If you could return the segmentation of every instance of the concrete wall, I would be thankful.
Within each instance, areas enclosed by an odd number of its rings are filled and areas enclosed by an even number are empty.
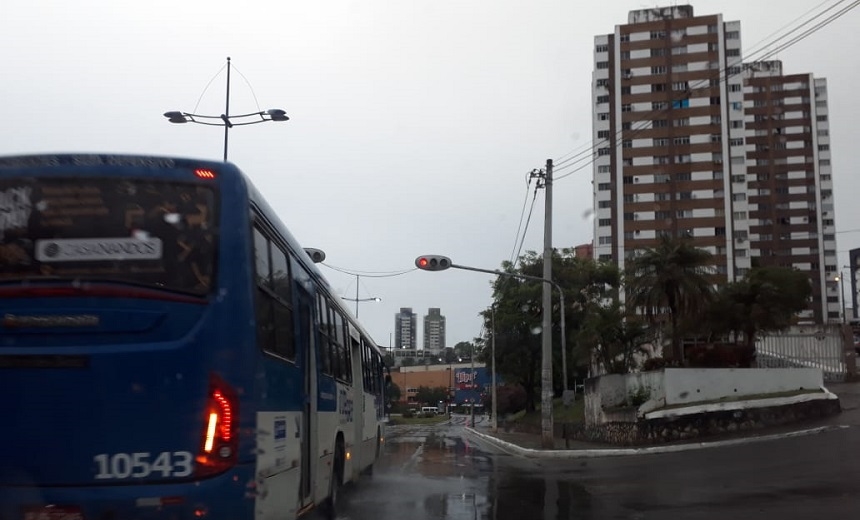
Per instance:
[[[606,375],[589,379],[585,382],[585,419],[588,426],[618,421],[620,417],[641,416],[648,412],[668,406],[689,404],[724,399],[734,399],[749,395],[770,394],[801,390],[817,390],[823,387],[822,370],[814,368],[767,369],[706,369],[676,369],[621,375]],[[635,414],[630,414],[631,410],[619,410],[622,408],[635,408]]]
[[[813,368],[797,368],[795,369],[664,369],[663,374],[663,384],[666,405],[675,405],[761,394],[768,394],[802,390],[819,390],[823,385],[822,370]]]

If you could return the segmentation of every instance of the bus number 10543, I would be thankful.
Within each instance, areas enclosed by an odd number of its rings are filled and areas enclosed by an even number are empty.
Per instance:
[[[155,475],[163,477],[186,477],[192,474],[192,463],[193,457],[191,453],[186,451],[152,453],[145,452],[131,453],[100,454],[93,457],[98,469],[95,478],[100,480],[111,479],[146,478]]]

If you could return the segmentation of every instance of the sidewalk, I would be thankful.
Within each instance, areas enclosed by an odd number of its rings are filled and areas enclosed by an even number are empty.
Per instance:
[[[860,426],[860,382],[853,383],[836,383],[827,385],[827,389],[839,396],[842,413],[818,420],[770,427],[756,430],[677,441],[663,444],[634,447],[628,447],[599,443],[555,438],[555,447],[551,450],[541,449],[541,436],[537,434],[505,431],[500,427],[496,433],[491,431],[489,423],[466,429],[483,439],[509,452],[528,457],[550,457],[554,458],[611,456],[684,451],[688,450],[739,444],[821,433],[825,431],[852,426]]]

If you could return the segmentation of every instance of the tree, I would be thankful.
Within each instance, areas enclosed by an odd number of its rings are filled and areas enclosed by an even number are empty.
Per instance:
[[[760,332],[783,330],[791,325],[797,313],[807,308],[812,292],[812,287],[807,274],[792,268],[770,266],[752,268],[741,281],[728,284],[721,288],[711,307],[707,322],[712,332],[719,334],[739,333],[743,335],[746,348],[754,348],[756,340]]]
[[[527,395],[527,410],[534,410],[539,387],[542,356],[542,302],[543,282],[500,275],[493,283],[495,305],[482,312],[487,332],[495,329],[497,370],[509,384],[520,384]],[[586,316],[586,303],[593,298],[599,298],[616,293],[620,278],[618,271],[614,265],[576,257],[570,249],[554,250],[552,280],[562,287],[565,295],[565,321],[567,345],[562,346],[567,354],[568,367],[574,374],[577,370],[587,374],[588,354],[574,356],[571,348],[575,341],[575,337]],[[554,389],[557,393],[563,386],[560,335],[561,312],[559,292],[553,287],[552,298]],[[518,268],[509,262],[502,262],[502,271],[542,278],[543,258],[530,250],[518,260]],[[480,347],[478,359],[490,364],[488,342],[485,338],[478,342]]]
[[[414,366],[415,364],[415,359],[411,357],[403,357],[401,361],[401,366],[407,367]]]
[[[707,307],[712,295],[712,282],[706,267],[712,263],[712,256],[709,252],[692,246],[689,240],[682,238],[674,238],[664,235],[656,247],[648,250],[632,259],[626,280],[627,297],[633,307],[644,308],[647,318],[653,323],[660,322],[662,317],[667,313],[671,324],[671,347],[673,359],[683,363],[682,337],[684,332],[681,325],[702,315]]]
[[[385,388],[385,397],[386,401],[390,406],[400,401],[402,394],[401,390],[398,385],[392,382]]]
[[[470,359],[475,345],[471,342],[466,341],[462,341],[455,344],[453,348],[454,353],[458,359]]]
[[[458,357],[456,353],[454,348],[446,347],[442,353],[442,359],[445,364],[450,364],[456,362]]]
[[[416,391],[415,398],[417,402],[426,405],[436,406],[441,401],[447,401],[448,397],[448,390],[444,387],[434,387],[420,386]]]
[[[517,412],[526,408],[526,394],[523,388],[518,385],[502,385],[497,388],[497,395],[498,403],[496,412],[500,416]],[[491,393],[487,393],[483,398],[483,404],[486,410],[492,410],[492,402]]]
[[[624,309],[617,300],[613,300],[607,307],[598,302],[593,302],[589,307],[588,315],[579,333],[578,339],[581,345],[589,349],[595,359],[603,368],[604,372],[612,374],[626,374],[636,368],[635,355],[645,353],[644,346],[654,341],[652,329],[635,316],[625,316]]]

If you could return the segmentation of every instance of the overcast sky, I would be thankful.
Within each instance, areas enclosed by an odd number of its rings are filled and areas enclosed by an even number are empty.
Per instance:
[[[526,194],[526,173],[591,142],[593,37],[626,23],[628,10],[667,5],[624,0],[451,0],[259,1],[183,0],[132,2],[81,0],[4,0],[0,23],[0,118],[0,153],[103,152],[169,155],[221,159],[224,133],[218,128],[169,124],[161,113],[174,109],[216,115],[224,110],[226,56],[233,57],[231,113],[285,108],[291,121],[236,128],[230,135],[229,157],[252,178],[303,246],[325,249],[330,265],[359,272],[400,272],[412,269],[415,257],[426,252],[448,255],[458,264],[492,269],[511,256]],[[856,92],[860,82],[860,8],[779,54],[785,73],[812,73],[828,78],[834,178],[840,263],[847,264],[847,250],[859,246],[860,205],[855,202],[860,189],[860,132],[851,124],[860,119]],[[360,303],[359,316],[378,343],[387,347],[399,307],[412,307],[421,322],[429,307],[440,307],[447,319],[448,345],[480,335],[479,312],[490,304],[490,275],[453,270],[437,273],[416,271],[389,278],[360,278],[359,298],[380,297],[380,303]],[[703,0],[691,2],[697,15],[724,13],[724,20],[741,20],[744,50],[752,48],[819,3],[815,0]],[[565,247],[591,241],[591,167],[558,181],[554,191],[554,247]],[[524,250],[542,251],[543,192],[533,211]],[[356,278],[322,267],[338,295],[355,298]]]

